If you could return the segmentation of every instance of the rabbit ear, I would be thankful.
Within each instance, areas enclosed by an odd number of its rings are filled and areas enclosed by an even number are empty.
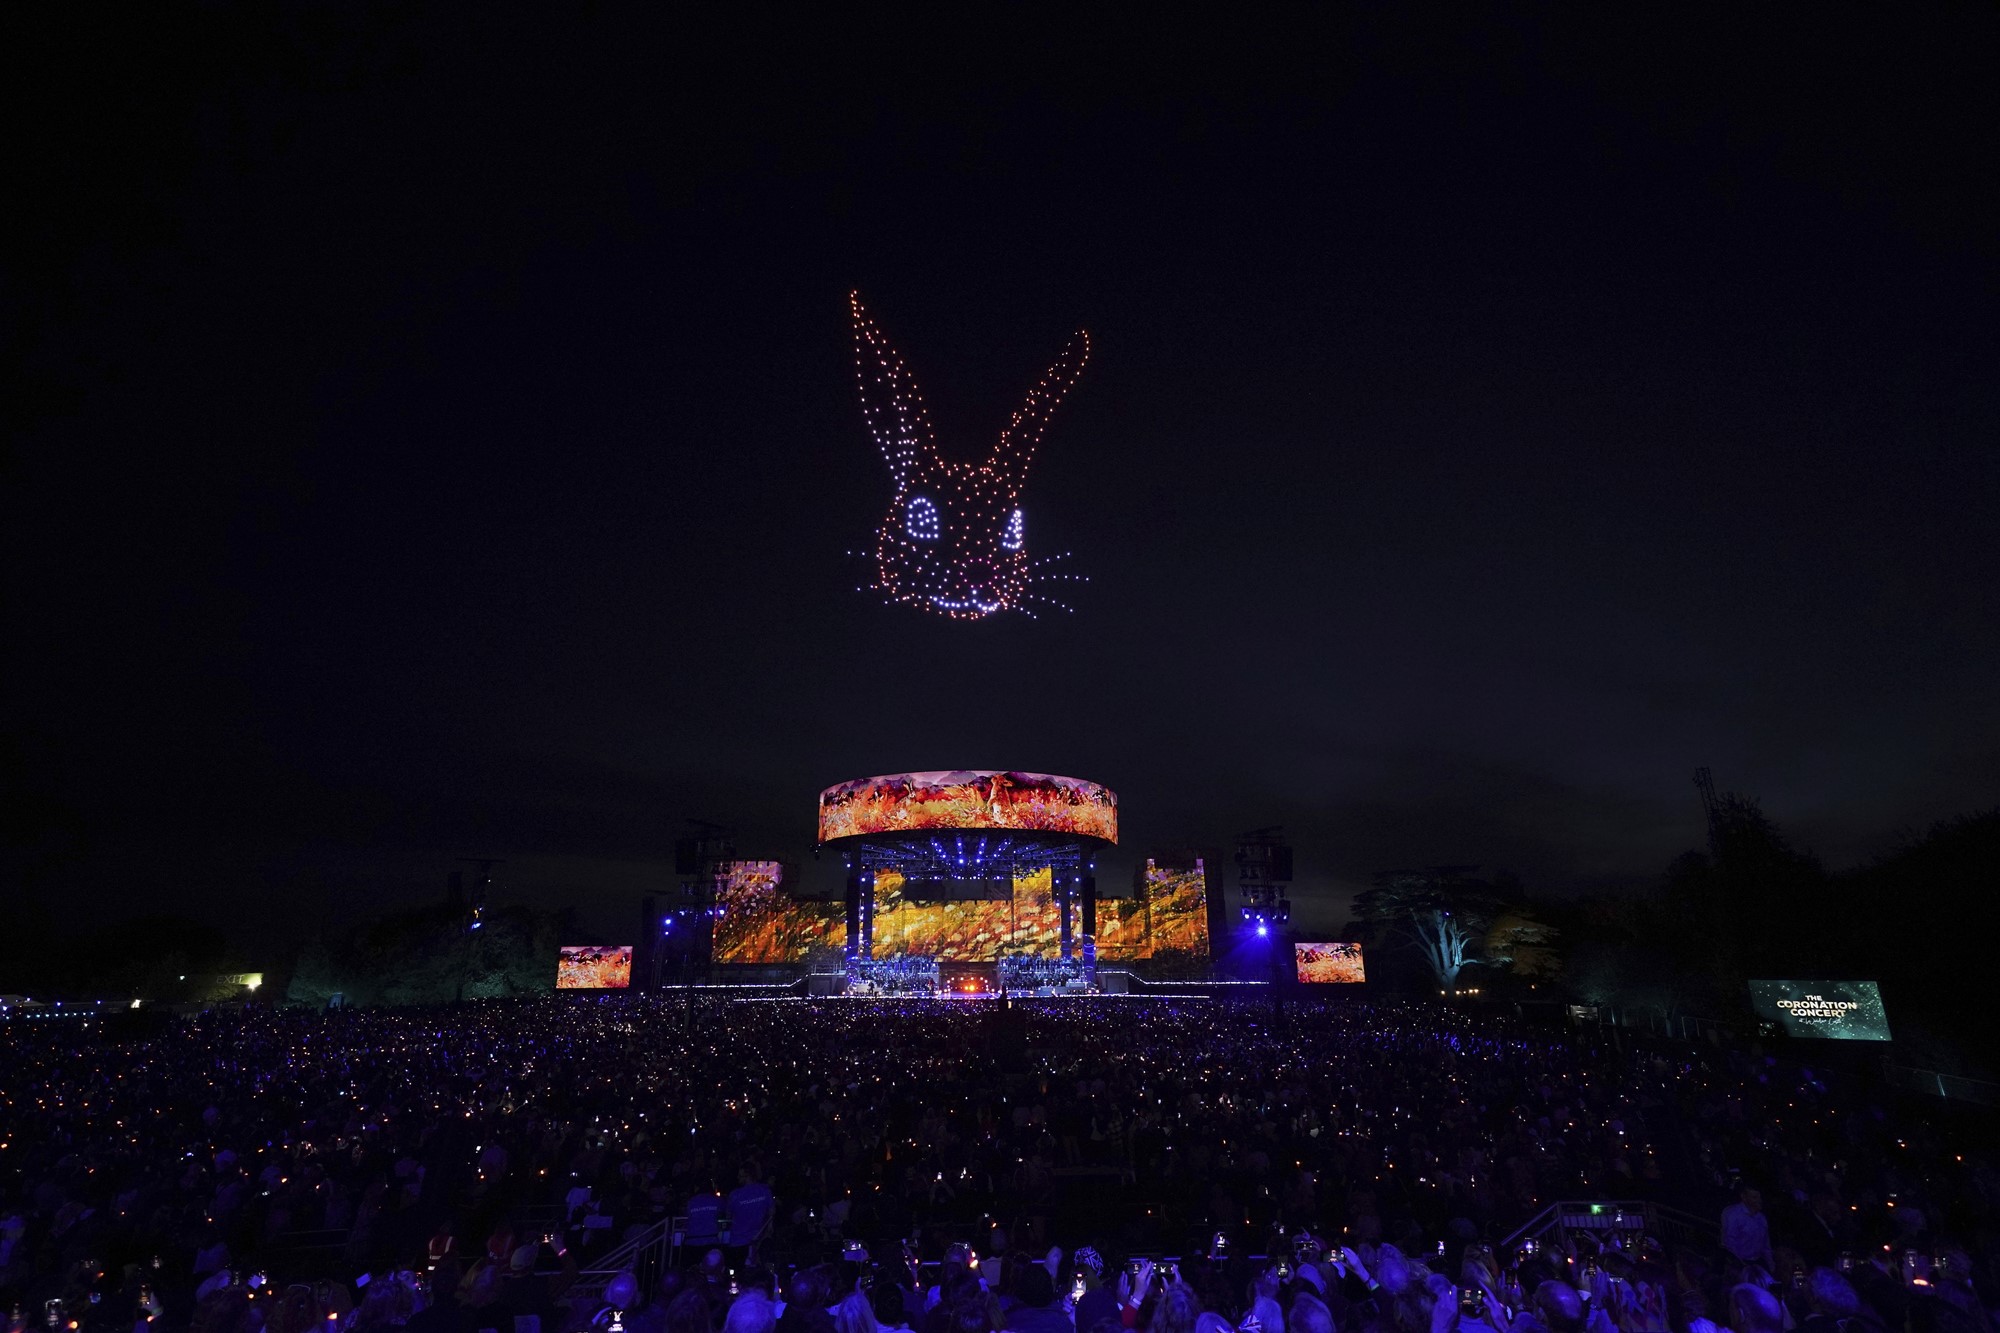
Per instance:
[[[863,307],[857,291],[850,293],[859,388],[865,419],[891,469],[899,490],[913,477],[923,456],[935,450],[934,432],[916,384],[899,355]]]
[[[1050,367],[1044,373],[1002,434],[992,456],[992,464],[1017,484],[1023,482],[1037,446],[1056,408],[1077,380],[1089,356],[1090,342],[1088,332],[1080,329]]]

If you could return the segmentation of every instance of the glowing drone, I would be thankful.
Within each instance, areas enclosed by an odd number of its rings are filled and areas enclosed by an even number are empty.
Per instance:
[[[862,306],[857,293],[850,294],[861,400],[866,420],[890,468],[895,489],[890,508],[877,533],[875,590],[894,601],[955,619],[977,619],[1012,609],[1033,616],[1030,603],[1072,609],[1031,589],[1045,583],[1076,578],[1046,571],[1068,553],[1032,563],[1025,553],[1025,518],[1019,502],[1032,456],[1058,404],[1074,384],[1088,357],[1090,339],[1081,329],[1041,378],[983,462],[956,461],[941,457],[921,395],[903,361]]]

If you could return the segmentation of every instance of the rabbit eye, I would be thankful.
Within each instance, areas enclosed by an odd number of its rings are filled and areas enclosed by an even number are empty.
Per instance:
[[[936,540],[940,535],[940,523],[937,508],[927,497],[919,496],[911,499],[906,507],[906,530],[911,538],[922,541]]]
[[[1005,550],[1016,551],[1022,549],[1024,542],[1024,523],[1023,512],[1016,507],[1009,515],[1000,540],[1000,544]]]

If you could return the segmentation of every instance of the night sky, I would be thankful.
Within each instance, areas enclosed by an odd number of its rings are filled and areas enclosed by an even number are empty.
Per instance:
[[[809,859],[815,793],[837,780],[916,768],[1001,767],[1086,776],[1120,792],[1125,839],[1107,880],[1149,849],[1224,845],[1249,826],[1285,823],[1298,843],[1303,917],[1330,925],[1376,869],[1476,863],[1562,894],[1643,886],[1703,836],[1691,770],[1705,763],[1837,868],[1885,850],[1907,829],[2000,802],[2000,377],[1995,377],[2000,20],[1993,13],[1596,11],[1559,23],[1405,10],[1318,27],[1138,28],[1009,7],[970,27],[752,9],[727,33],[657,13],[213,5],[49,12],[12,42],[4,287],[9,440],[4,471],[6,891],[67,921],[171,910],[281,937],[437,895],[457,856],[502,856],[499,901],[568,902],[616,939],[693,816],[734,825],[741,851]],[[1075,615],[951,624],[858,593],[890,483],[856,402],[846,302],[856,288],[916,373],[946,448],[981,453],[1073,328],[1090,329],[1094,357],[1042,445],[1025,495],[1030,553],[1075,552]]]

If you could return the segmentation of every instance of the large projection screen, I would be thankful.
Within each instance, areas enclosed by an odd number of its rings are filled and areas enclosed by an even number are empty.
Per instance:
[[[630,984],[633,947],[627,946],[560,946],[556,989],[591,989],[628,988]]]
[[[1022,873],[1012,879],[1008,896],[999,898],[955,899],[925,899],[912,896],[901,873],[888,868],[876,871],[874,890],[873,957],[883,959],[905,955],[930,956],[944,961],[991,962],[1010,954],[1051,958],[1060,953],[1060,919],[1054,895],[1052,871],[1046,868]]]
[[[1148,921],[1148,937],[1142,957],[1183,956],[1192,959],[1206,959],[1210,956],[1205,866],[1198,857],[1191,866],[1162,866],[1148,858],[1142,880]]]
[[[1839,1040],[1890,1041],[1891,1034],[1877,984],[1872,981],[1826,981],[1752,980],[1749,985],[1753,1010],[1761,1017],[1779,1023],[1792,1037]]]
[[[783,887],[783,863],[773,860],[741,860],[722,863],[717,891],[712,956],[714,962],[729,964],[792,964],[806,962],[815,951],[844,949],[846,936],[844,905],[839,901],[794,898]]]
[[[1010,771],[954,770],[895,774],[855,780],[824,789],[819,798],[818,836],[821,843],[846,837],[937,829],[1008,829],[1090,837],[1117,842],[1116,795],[1100,784],[1062,776]]]
[[[1299,982],[1307,984],[1349,984],[1366,982],[1361,945],[1353,943],[1330,942],[1322,943],[1296,942],[1294,946],[1296,975]]]

